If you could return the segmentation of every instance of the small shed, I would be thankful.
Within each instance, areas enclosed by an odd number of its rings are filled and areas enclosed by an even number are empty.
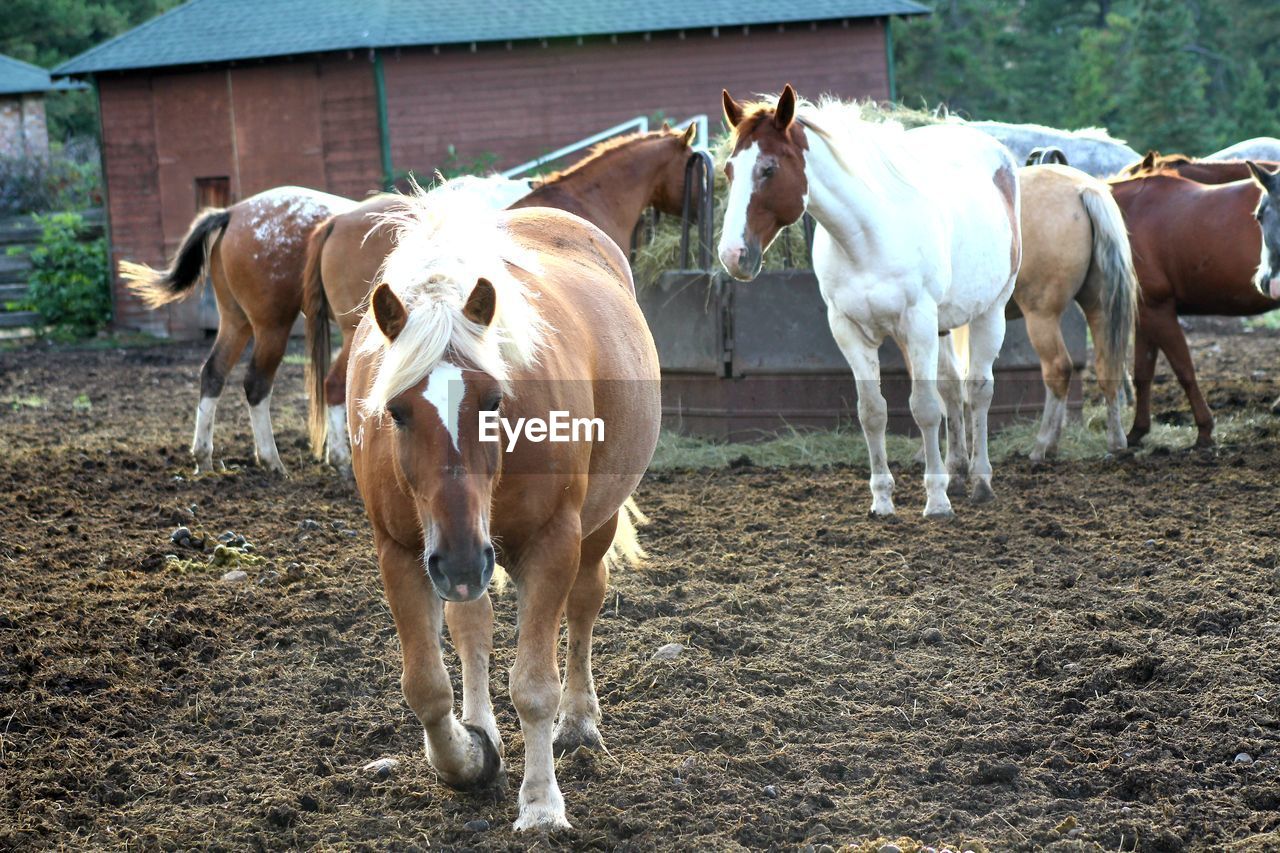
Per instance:
[[[49,145],[44,99],[47,92],[70,87],[66,82],[53,84],[49,73],[46,69],[0,54],[0,159],[48,159]]]
[[[721,87],[744,93],[776,91],[789,81],[804,93],[883,99],[892,96],[890,17],[928,12],[913,0],[580,0],[562,3],[466,0],[194,0],[63,64],[54,73],[93,78],[100,97],[112,257],[160,264],[175,249],[198,207],[224,205],[277,185],[298,184],[359,198],[406,170],[428,175],[437,168],[480,161],[499,169],[535,157],[637,116],[682,118],[705,113],[718,120]],[[116,325],[175,336],[199,333],[194,311],[150,312],[116,282]]]

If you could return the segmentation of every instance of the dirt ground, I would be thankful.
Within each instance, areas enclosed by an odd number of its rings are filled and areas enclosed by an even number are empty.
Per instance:
[[[421,732],[398,691],[399,645],[380,588],[363,511],[352,490],[306,456],[300,365],[286,364],[274,398],[279,444],[292,476],[282,481],[251,467],[251,438],[239,386],[228,386],[214,441],[229,471],[194,479],[186,453],[204,348],[186,345],[116,350],[24,349],[0,353],[0,848],[528,848],[700,849],[899,846],[983,850],[1277,849],[1280,844],[1280,494],[1280,419],[1246,445],[1035,467],[1023,459],[997,467],[994,506],[959,505],[955,523],[924,523],[918,472],[898,472],[899,522],[869,520],[865,470],[738,468],[651,473],[637,497],[654,522],[642,532],[651,567],[615,577],[596,634],[596,668],[608,754],[567,756],[558,766],[573,831],[537,839],[512,834],[523,745],[505,686],[512,655],[512,599],[501,597],[494,688],[512,779],[506,792],[461,796],[438,785],[422,753]],[[1280,391],[1280,337],[1205,334],[1193,340],[1210,401],[1218,411],[1265,410]],[[228,530],[248,539],[261,559],[241,582],[224,582],[205,554],[169,542],[179,524],[212,538]],[[1157,418],[1186,421],[1182,393],[1166,379],[1157,391]],[[386,779],[360,769],[384,755],[401,761]],[[687,647],[673,662],[650,659],[670,641]]]

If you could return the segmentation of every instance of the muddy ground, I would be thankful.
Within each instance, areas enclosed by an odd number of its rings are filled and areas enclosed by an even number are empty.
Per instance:
[[[868,520],[864,469],[733,469],[651,473],[637,497],[654,522],[643,534],[651,568],[615,577],[596,634],[596,668],[609,755],[565,757],[558,768],[574,830],[542,839],[512,835],[522,742],[504,685],[512,654],[512,600],[500,599],[495,692],[513,786],[503,794],[459,795],[440,786],[422,755],[420,730],[398,692],[399,646],[380,589],[363,512],[352,490],[306,457],[300,365],[286,364],[275,396],[279,445],[293,476],[283,481],[250,467],[251,439],[239,389],[224,400],[215,441],[228,472],[193,479],[186,451],[203,348],[189,345],[116,350],[21,349],[0,355],[0,848],[481,848],[570,847],[647,849],[879,845],[878,839],[961,849],[1275,849],[1280,843],[1280,496],[1280,419],[1243,445],[1035,468],[1023,459],[997,468],[998,503],[977,509],[961,503],[956,523],[924,523],[918,473],[899,471],[898,523]],[[1280,392],[1280,338],[1207,334],[1194,341],[1211,402],[1219,411],[1264,410]],[[168,539],[178,524],[215,536],[229,530],[247,538],[264,560],[236,583]],[[1181,393],[1166,380],[1157,393],[1157,418],[1186,421]],[[402,762],[387,779],[361,772],[363,764],[388,755]],[[687,647],[676,661],[650,660],[669,641]]]

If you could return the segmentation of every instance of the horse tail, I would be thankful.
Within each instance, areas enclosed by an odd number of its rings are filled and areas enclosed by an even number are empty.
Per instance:
[[[1093,224],[1093,253],[1091,274],[1096,273],[1101,276],[1101,307],[1106,332],[1097,343],[1107,364],[1120,370],[1119,374],[1104,378],[1117,380],[1126,391],[1129,387],[1129,356],[1136,320],[1138,285],[1127,229],[1120,209],[1108,189],[1093,184],[1080,189],[1080,199]]]
[[[619,509],[617,528],[611,545],[605,556],[605,562],[610,571],[627,567],[637,567],[649,556],[639,543],[638,536],[638,527],[649,524],[649,518],[640,510],[633,497],[629,497]]]
[[[303,311],[305,315],[306,346],[309,356],[306,364],[304,384],[309,394],[309,410],[308,425],[312,452],[316,459],[324,459],[328,428],[326,397],[326,381],[331,359],[331,326],[329,305],[321,274],[321,261],[324,247],[334,225],[332,217],[320,222],[312,231],[308,238],[303,276]]]
[[[230,210],[222,208],[209,208],[196,217],[167,269],[157,270],[147,265],[126,261],[120,261],[119,271],[128,288],[140,297],[149,308],[155,309],[188,296],[195,292],[193,286],[200,280],[205,267],[212,242],[222,234],[230,220]]]

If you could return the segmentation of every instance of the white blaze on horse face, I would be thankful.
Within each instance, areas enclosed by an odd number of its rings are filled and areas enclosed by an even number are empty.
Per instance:
[[[436,411],[449,434],[455,451],[459,450],[459,420],[460,410],[464,395],[464,383],[462,370],[455,365],[441,361],[429,374],[423,397]]]
[[[718,252],[722,263],[729,272],[738,272],[739,260],[747,245],[747,212],[756,188],[756,166],[760,154],[758,144],[754,144],[732,156],[729,161],[733,168],[733,176],[726,205]]]

